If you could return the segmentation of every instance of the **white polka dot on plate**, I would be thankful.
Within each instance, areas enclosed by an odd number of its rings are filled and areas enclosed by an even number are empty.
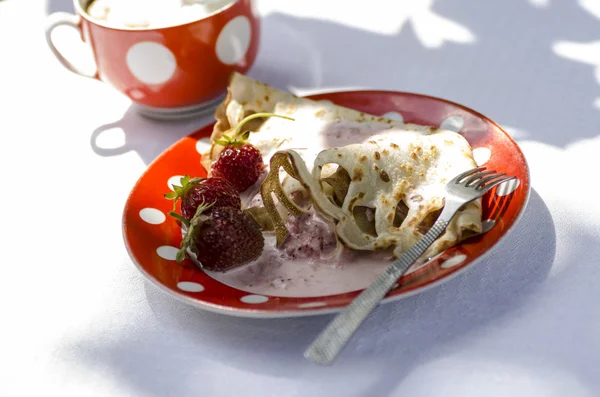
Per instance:
[[[329,100],[323,99],[324,100],[319,100],[318,102],[326,104],[333,105],[333,102]]]
[[[439,127],[442,129],[452,131],[458,133],[462,129],[464,125],[464,121],[462,117],[457,115],[452,115],[454,116],[450,116],[443,120]]]
[[[210,138],[200,138],[196,143],[196,151],[202,155],[208,151],[211,147]]]
[[[157,209],[153,208],[145,208],[139,211],[139,215],[142,220],[150,224],[159,224],[163,223],[166,219],[165,214],[161,211]]]
[[[241,302],[252,304],[258,304],[263,303],[268,301],[268,298],[264,296],[260,295],[247,295],[241,298]]]
[[[504,196],[513,193],[517,188],[520,184],[520,180],[518,179],[512,179],[514,180],[507,181],[499,185],[496,189],[496,195],[500,196]]]
[[[408,274],[412,273],[421,268],[434,261],[444,254],[444,252],[442,252],[430,258],[426,261],[418,264],[413,264],[406,273],[407,274]]]
[[[188,292],[200,292],[204,291],[205,287],[200,284],[199,283],[186,281],[182,281],[177,284],[178,289]]]
[[[404,122],[403,115],[398,112],[394,111],[390,111],[382,115],[382,117],[393,120]]]
[[[310,302],[306,303],[300,304],[297,306],[300,308],[314,308],[326,306],[326,303],[324,302]]]
[[[126,63],[131,73],[140,81],[147,84],[161,84],[165,83],[172,77],[176,70],[177,66],[176,58],[170,50],[163,45],[155,42],[145,41],[134,44],[128,51],[126,55]]]
[[[181,186],[181,182],[180,181],[183,176],[179,175],[177,175],[169,178],[169,179],[167,182],[169,189],[174,190],[172,185]]]
[[[177,254],[179,250],[177,247],[169,246],[162,246],[158,248],[157,247],[156,253],[162,258],[168,260],[175,260]]]
[[[448,268],[453,267],[463,262],[467,259],[467,255],[461,254],[453,257],[447,260],[440,265],[443,268]]]
[[[244,16],[238,16],[227,23],[219,34],[216,44],[216,53],[219,60],[223,63],[228,65],[235,64],[241,61],[245,56],[250,44],[251,28],[248,18]]]
[[[485,147],[479,147],[481,148],[477,148],[473,149],[473,155],[475,162],[477,166],[481,166],[485,164],[490,158],[491,156],[491,150]]]

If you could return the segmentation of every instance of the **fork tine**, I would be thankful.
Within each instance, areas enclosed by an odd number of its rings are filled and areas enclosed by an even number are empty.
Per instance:
[[[476,187],[477,188],[481,188],[485,187],[484,184],[489,182],[500,177],[503,177],[507,175],[504,173],[496,173],[496,174],[483,178],[479,181],[477,182]]]
[[[516,177],[514,176],[509,176],[495,181],[483,187],[479,187],[478,189],[483,190],[486,192],[490,190],[494,187],[504,182],[506,182],[510,180],[516,179]]]
[[[470,186],[472,183],[481,178],[487,175],[493,174],[497,172],[494,170],[492,171],[490,171],[480,172],[474,175],[469,178],[464,182],[466,186]]]
[[[453,183],[458,183],[463,179],[468,176],[474,173],[485,170],[487,168],[483,167],[476,167],[478,168],[471,169],[467,171],[462,173],[455,177],[449,182]]]

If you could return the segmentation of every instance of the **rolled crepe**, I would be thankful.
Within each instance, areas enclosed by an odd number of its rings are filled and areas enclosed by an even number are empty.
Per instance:
[[[414,244],[432,225],[444,204],[446,183],[456,175],[476,166],[469,143],[458,133],[429,126],[404,123],[368,114],[323,101],[316,101],[298,97],[239,74],[234,74],[229,84],[228,95],[215,114],[217,120],[211,138],[212,146],[203,157],[203,165],[207,170],[223,148],[214,141],[228,134],[249,114],[266,112],[292,117],[295,121],[278,118],[258,119],[242,127],[250,131],[249,142],[258,148],[269,167],[268,175],[260,187],[264,204],[272,218],[279,244],[288,236],[281,208],[295,216],[305,210],[288,197],[299,192],[309,198],[315,211],[334,225],[339,241],[352,249],[370,251],[392,247],[395,256],[399,256]],[[462,208],[441,236],[430,247],[423,257],[432,257],[471,235],[481,232],[481,201],[477,200]]]

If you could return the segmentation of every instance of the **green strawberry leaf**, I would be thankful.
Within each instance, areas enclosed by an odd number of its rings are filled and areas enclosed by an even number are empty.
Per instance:
[[[190,178],[189,175],[182,176],[180,179],[181,186],[172,184],[173,192],[169,192],[164,195],[165,199],[174,200],[173,207],[173,212],[175,211],[177,202],[180,199],[185,196],[186,193],[197,183],[205,179],[198,177]]]
[[[215,140],[215,143],[220,144],[218,145],[226,146],[233,143],[234,142],[231,137],[227,136],[228,135],[223,135],[221,139],[217,140]]]
[[[178,220],[188,227],[190,226],[190,222],[181,215],[173,211],[170,211],[168,214],[174,218]]]
[[[179,250],[176,255],[176,260],[179,264],[184,258],[185,260],[186,252],[185,250]]]
[[[203,222],[203,213],[208,209],[212,207],[216,202],[206,205],[203,201],[198,207],[194,215],[188,224],[188,228],[187,232],[181,242],[179,251],[176,256],[176,261],[180,262],[185,258],[187,247],[188,249],[193,239],[193,235],[195,231],[195,229],[201,226]]]

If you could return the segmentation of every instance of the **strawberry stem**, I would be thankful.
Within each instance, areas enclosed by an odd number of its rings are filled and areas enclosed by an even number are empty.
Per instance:
[[[170,211],[168,214],[174,218],[178,220],[183,223],[186,227],[188,227],[190,226],[190,222],[182,216],[179,214],[173,211]]]
[[[272,113],[255,113],[246,117],[235,127],[233,137],[235,141],[242,128],[247,122],[257,118],[276,117],[277,117],[293,121],[295,121],[296,120],[288,116],[285,116]]]
[[[187,174],[180,179],[181,186],[175,185],[171,185],[174,191],[164,194],[164,198],[170,200],[174,200],[173,207],[173,213],[176,209],[176,205],[178,200],[182,198],[196,183],[204,179],[198,177],[190,178]]]
[[[207,204],[203,201],[198,207],[194,215],[190,221],[189,221],[187,233],[181,241],[180,248],[176,256],[176,260],[179,264],[185,257],[187,248],[189,247],[192,240],[195,228],[201,226],[203,222],[201,218],[204,211],[205,211],[214,205],[216,201],[210,204]]]

